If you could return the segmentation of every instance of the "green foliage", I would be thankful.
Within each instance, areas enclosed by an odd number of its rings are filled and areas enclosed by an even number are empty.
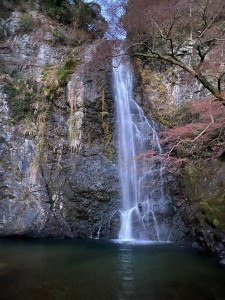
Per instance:
[[[74,15],[73,11],[73,7],[68,0],[61,0],[63,1],[55,0],[44,0],[40,3],[42,3],[43,11],[52,18],[55,19],[61,23],[68,24],[70,24],[73,20]]]
[[[30,15],[27,13],[22,13],[20,17],[19,26],[19,30],[18,28],[19,33],[24,34],[28,32],[30,28],[31,24],[31,20],[32,20]]]
[[[205,221],[214,227],[218,229],[225,229],[225,222],[224,218],[225,212],[225,201],[217,198],[210,198],[205,201],[201,201],[198,205],[198,209],[202,212],[205,217]]]
[[[12,124],[22,121],[24,125],[28,125],[24,127],[26,134],[30,134],[34,131],[32,127],[30,131],[29,129],[29,124],[35,119],[38,124],[45,124],[48,117],[49,111],[52,104],[53,100],[57,98],[62,94],[71,74],[72,74],[76,66],[76,62],[74,58],[70,58],[60,67],[46,67],[43,73],[42,81],[41,85],[37,85],[36,83],[31,80],[20,80],[17,78],[9,79],[4,77],[4,87],[8,102],[10,110],[10,115],[8,121]]]
[[[98,20],[102,20],[103,22],[103,18],[101,16],[101,12],[99,7],[97,4],[89,3],[91,4],[87,3],[80,2],[80,5],[76,7],[75,6],[76,16],[76,21],[78,28],[89,30],[93,29],[93,24]]]
[[[99,22],[105,22],[101,14],[100,5],[93,3],[85,3],[80,0],[75,1],[72,3],[68,0],[61,0],[63,1],[55,0],[42,0],[41,3],[43,11],[49,16],[57,21],[66,25],[72,25],[77,28],[82,29],[89,31],[96,31],[95,25]]]
[[[5,161],[1,159],[0,160],[0,167],[4,167]]]
[[[66,34],[61,33],[63,32],[57,29],[54,29],[52,33],[55,45],[66,45],[68,44],[68,40],[66,36],[64,35]]]
[[[204,227],[205,223],[206,223],[219,230],[225,230],[225,199],[224,188],[223,184],[219,180],[215,182],[215,177],[216,171],[218,166],[213,161],[208,167],[203,169],[201,163],[187,166],[182,171],[182,178],[185,189],[189,197],[190,203],[192,205],[192,209],[195,213],[195,218],[197,218]]]
[[[43,82],[42,93],[44,97],[51,101],[55,98],[59,96],[63,91],[63,89],[66,85],[69,79],[69,76],[73,73],[77,63],[76,62],[73,58],[69,58],[62,67],[54,68],[56,67],[46,67],[43,72]]]
[[[213,224],[215,227],[219,227],[220,223],[217,219],[215,219],[213,220]]]
[[[16,121],[20,121],[24,119],[32,114],[34,110],[33,108],[33,104],[36,100],[36,89],[34,85],[30,82],[13,80],[13,81],[8,83],[5,87],[5,91],[8,97],[8,101],[10,109],[11,114],[14,120]]]
[[[69,77],[73,72],[76,66],[76,61],[73,59],[71,58],[65,62],[64,66],[58,69],[56,74],[59,81],[59,85],[61,86],[65,86],[67,84]]]

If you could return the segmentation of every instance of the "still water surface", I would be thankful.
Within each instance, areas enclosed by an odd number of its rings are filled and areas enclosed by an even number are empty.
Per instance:
[[[143,245],[136,245],[120,244],[104,241],[45,240],[0,240],[0,300],[125,300],[225,300],[225,268],[219,264],[217,259],[195,250],[175,246],[170,244],[164,245],[157,244]]]

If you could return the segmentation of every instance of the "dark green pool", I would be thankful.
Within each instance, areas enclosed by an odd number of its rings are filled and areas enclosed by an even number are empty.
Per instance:
[[[112,300],[116,299],[153,300],[225,300],[225,268],[219,264],[216,258],[204,254],[195,250],[178,247],[169,244],[165,245],[133,245],[119,244],[103,241],[44,240],[0,240],[0,300],[79,300]]]

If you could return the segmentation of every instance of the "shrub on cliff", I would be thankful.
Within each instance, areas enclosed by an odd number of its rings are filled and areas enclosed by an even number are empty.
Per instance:
[[[31,16],[27,13],[22,13],[20,17],[19,26],[18,33],[23,34],[27,33],[29,30],[31,26],[31,20],[32,22]]]
[[[71,26],[75,28],[82,29],[88,31],[101,33],[101,32],[105,26],[105,22],[101,14],[101,10],[99,5],[94,3],[85,3],[80,0],[72,2],[68,0],[61,0],[63,1],[55,0],[42,0],[41,5],[42,9],[47,15],[61,23]]]
[[[160,138],[160,142],[164,150],[163,154],[158,155],[155,151],[151,150],[144,154],[146,157],[146,161],[159,160],[164,159],[164,162],[167,167],[167,171],[173,173],[179,173],[186,162],[191,161],[196,161],[202,158],[205,159],[211,159],[216,158],[223,159],[225,152],[225,107],[221,102],[204,99],[200,99],[192,103],[186,104],[184,108],[179,108],[173,116],[174,122],[174,127],[163,131],[159,133]]]
[[[74,15],[73,11],[73,7],[70,3],[70,2],[66,0],[62,1],[56,0],[42,0],[41,2],[42,8],[45,13],[52,18],[57,20],[58,21],[65,24],[70,24],[73,20]]]
[[[37,99],[37,86],[32,80],[28,81],[22,80],[13,80],[6,83],[5,87],[5,91],[8,97],[8,102],[10,110],[10,113],[13,121],[18,122],[25,119],[27,117],[31,117],[29,116],[33,115],[34,109],[33,105]]]

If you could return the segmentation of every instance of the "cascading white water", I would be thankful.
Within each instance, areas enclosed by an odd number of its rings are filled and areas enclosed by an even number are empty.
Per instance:
[[[162,173],[163,169],[162,158],[155,162],[148,160],[144,153],[149,150],[153,150],[157,152],[160,158],[162,152],[154,123],[149,121],[145,116],[143,111],[133,98],[133,77],[131,64],[128,58],[122,60],[118,57],[113,59],[113,66],[114,92],[117,111],[118,141],[120,180],[122,193],[121,225],[119,235],[120,240],[148,240],[164,241],[168,240],[169,231],[163,220],[163,216],[167,209],[168,199],[164,196],[163,180]]]

